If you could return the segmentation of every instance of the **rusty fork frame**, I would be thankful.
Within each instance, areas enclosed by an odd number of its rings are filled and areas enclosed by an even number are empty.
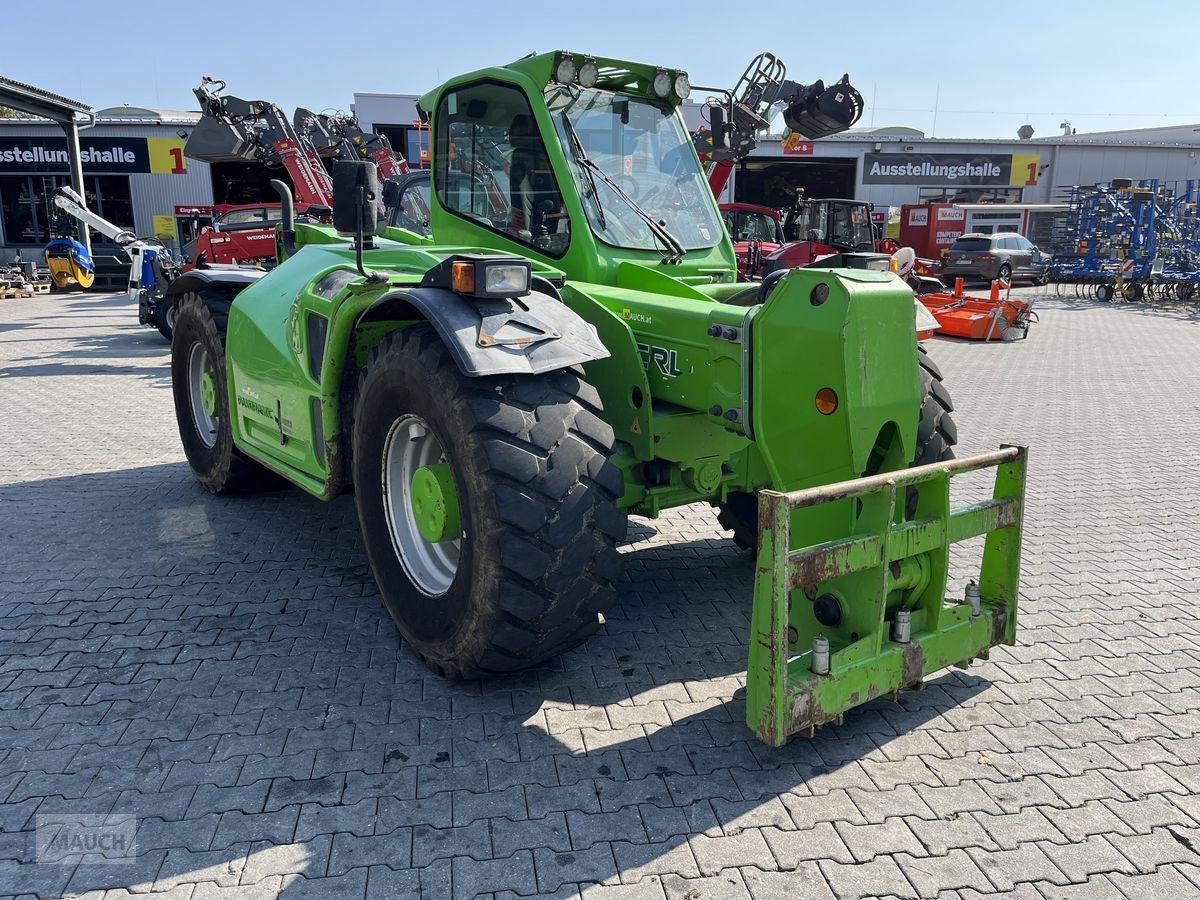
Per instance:
[[[779,747],[795,731],[811,732],[819,725],[840,720],[845,711],[875,698],[921,685],[925,677],[946,667],[986,656],[990,646],[1015,643],[1026,455],[1025,447],[1005,447],[994,452],[788,493],[767,490],[759,493],[759,542],[747,680],[747,722],[765,743]],[[986,539],[978,581],[970,583],[962,602],[946,602],[948,545],[985,534]],[[804,515],[840,501],[856,532],[850,536],[791,549],[794,533],[806,534]],[[992,499],[951,510],[950,480],[953,476],[994,467],[996,474]],[[837,617],[814,611],[818,597],[837,608]],[[915,489],[915,515],[904,514]]]

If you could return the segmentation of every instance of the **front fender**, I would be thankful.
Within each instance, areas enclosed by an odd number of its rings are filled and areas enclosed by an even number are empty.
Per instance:
[[[433,325],[463,374],[474,377],[508,374],[538,374],[605,358],[610,355],[598,336],[595,328],[552,295],[538,290],[511,300],[480,300],[463,296],[442,288],[418,287],[386,293],[367,308],[356,323],[356,327],[372,321],[424,318]]]
[[[207,287],[220,287],[235,293],[256,282],[267,273],[264,269],[252,267],[228,266],[215,266],[210,268],[192,269],[172,281],[166,291],[166,296],[178,296],[191,291],[200,292]]]

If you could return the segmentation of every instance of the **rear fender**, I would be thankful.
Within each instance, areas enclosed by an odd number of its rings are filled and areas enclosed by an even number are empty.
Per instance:
[[[365,310],[356,323],[356,333],[364,334],[364,327],[372,322],[426,320],[434,327],[464,375],[475,377],[509,374],[539,374],[609,357],[594,327],[562,303],[552,285],[539,279],[530,293],[514,300],[487,301],[468,298],[441,288],[423,287],[409,288],[386,293]]]

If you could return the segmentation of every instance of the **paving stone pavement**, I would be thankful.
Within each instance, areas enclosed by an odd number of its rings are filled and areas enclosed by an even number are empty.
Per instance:
[[[751,567],[700,506],[632,525],[620,600],[602,634],[548,666],[507,678],[452,685],[433,676],[401,645],[367,572],[351,496],[327,506],[292,489],[232,500],[207,496],[190,477],[175,432],[165,346],[121,297],[71,295],[0,303],[0,896],[99,897],[550,897],[595,900],[716,900],[720,898],[1187,898],[1200,893],[1200,317],[1188,310],[1043,302],[1042,320],[1026,343],[981,346],[936,339],[930,346],[955,394],[963,452],[1027,442],[1031,458],[1020,645],[994,652],[989,662],[936,677],[922,692],[864,706],[837,726],[774,751],[755,743],[741,722]],[[137,862],[120,865],[35,865],[35,815],[116,812],[139,817]]]

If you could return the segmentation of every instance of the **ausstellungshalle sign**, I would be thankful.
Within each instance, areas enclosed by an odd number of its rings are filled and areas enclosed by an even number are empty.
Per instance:
[[[863,183],[868,184],[906,184],[928,186],[956,185],[975,186],[1032,186],[1037,184],[1039,155],[1035,154],[963,154],[905,153],[865,153],[864,158]]]
[[[182,152],[183,142],[176,138],[80,137],[82,170],[88,174],[134,174],[139,173],[186,174],[186,166]],[[6,136],[0,133],[0,173],[65,173],[70,171],[66,137]]]

